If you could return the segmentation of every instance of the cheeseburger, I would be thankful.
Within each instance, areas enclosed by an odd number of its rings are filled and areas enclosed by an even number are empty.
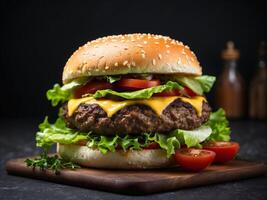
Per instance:
[[[207,143],[219,141],[223,143],[229,140],[229,128],[222,109],[211,114],[211,108],[204,94],[209,92],[215,80],[213,76],[202,75],[202,69],[195,54],[183,43],[165,36],[149,34],[127,34],[104,37],[87,43],[74,52],[65,65],[62,78],[63,86],[56,84],[47,93],[47,98],[51,101],[53,106],[59,106],[59,116],[54,124],[49,124],[47,116],[43,123],[39,125],[40,130],[36,135],[37,146],[48,150],[53,144],[57,144],[57,151],[61,159],[75,163],[81,166],[99,168],[119,168],[123,169],[154,168],[166,167],[175,164],[179,157],[178,152],[188,155],[193,154],[192,158],[208,154],[203,149]]]

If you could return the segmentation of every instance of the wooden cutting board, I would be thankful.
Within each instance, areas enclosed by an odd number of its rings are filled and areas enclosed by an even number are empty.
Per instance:
[[[59,175],[55,175],[52,171],[48,170],[43,171],[39,169],[34,170],[31,168],[26,166],[24,162],[25,158],[21,158],[8,161],[6,165],[6,171],[10,174],[28,177],[65,184],[78,186],[120,193],[135,194],[147,194],[168,191],[187,187],[191,187],[243,179],[262,175],[267,172],[267,166],[263,163],[238,160],[235,160],[223,165],[212,165],[202,172],[196,173],[186,172],[177,167],[165,169],[143,170],[109,170],[85,168],[74,170],[63,170]]]

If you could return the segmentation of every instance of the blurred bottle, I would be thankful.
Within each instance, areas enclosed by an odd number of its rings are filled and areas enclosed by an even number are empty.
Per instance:
[[[267,119],[267,68],[266,64],[267,58],[267,49],[266,42],[261,42],[260,45],[259,49],[259,53],[258,64],[256,72],[253,77],[250,84],[250,91],[249,98],[250,102],[249,113],[250,117],[254,119]]]
[[[222,51],[221,55],[224,62],[224,66],[222,74],[219,76],[216,89],[216,100],[217,106],[222,107],[226,112],[227,117],[234,119],[241,118],[244,114],[244,105],[245,101],[244,96],[244,81],[237,69],[237,61],[240,56],[239,51],[234,47],[234,43],[230,40],[226,45],[226,49]]]

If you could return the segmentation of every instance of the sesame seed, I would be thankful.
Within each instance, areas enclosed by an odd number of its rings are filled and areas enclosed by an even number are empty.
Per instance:
[[[128,62],[126,59],[123,63],[124,67]]]
[[[114,66],[118,66],[118,62],[117,61],[114,65]]]
[[[160,54],[158,54],[158,58],[161,59],[162,59],[162,55]]]
[[[155,42],[155,44],[159,44],[159,42]]]
[[[145,52],[142,48],[141,53],[145,53]]]
[[[171,44],[175,44],[176,43],[173,39],[171,42]]]
[[[156,65],[156,60],[154,58],[152,61],[153,66],[154,65]]]
[[[138,47],[142,47],[140,48],[144,47],[140,44],[135,45]]]
[[[145,60],[145,54],[142,53],[141,55],[143,59],[144,58]]]
[[[105,69],[109,69],[109,66],[106,66]]]
[[[181,60],[179,58],[178,60],[178,64],[180,65],[181,64]]]
[[[136,66],[136,64],[133,60],[132,62],[132,66]]]
[[[129,64],[128,62],[127,67],[130,68],[131,66],[130,62]]]
[[[167,51],[168,55],[170,52],[168,49]]]
[[[188,49],[189,49],[189,46],[185,45],[185,48]]]
[[[194,58],[192,56],[191,59],[192,63],[194,60]]]
[[[166,49],[167,48],[171,47],[169,45],[165,45]]]

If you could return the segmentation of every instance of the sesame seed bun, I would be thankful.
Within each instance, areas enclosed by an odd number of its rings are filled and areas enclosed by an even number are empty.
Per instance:
[[[109,152],[104,155],[99,150],[91,149],[86,146],[72,145],[66,145],[58,144],[57,149],[58,154],[63,158],[67,160],[71,161],[85,167],[103,168],[120,169],[139,169],[158,168],[167,167],[173,165],[174,161],[172,158],[167,158],[165,151],[160,149],[151,149],[136,151],[138,150],[130,150],[126,152],[122,150],[118,150],[114,152]]]
[[[180,42],[165,36],[149,34],[129,34],[125,35],[119,35],[104,37],[87,43],[74,52],[65,65],[63,73],[63,84],[67,83],[72,80],[80,77],[91,76],[114,75],[134,73],[175,74],[202,75],[202,71],[201,67],[194,53],[189,48],[189,47]]]

